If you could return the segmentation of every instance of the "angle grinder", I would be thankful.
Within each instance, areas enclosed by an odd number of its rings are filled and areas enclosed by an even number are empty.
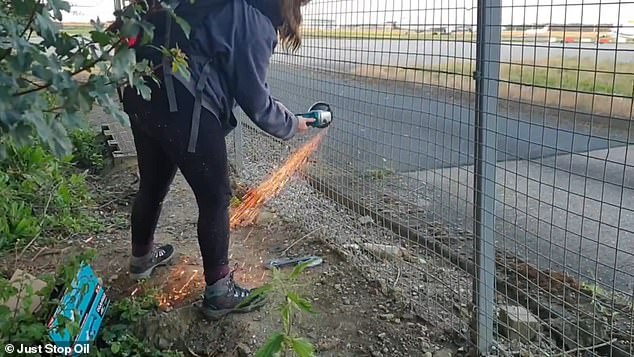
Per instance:
[[[314,119],[315,121],[306,125],[313,127],[321,129],[328,127],[332,123],[332,111],[330,105],[326,103],[322,102],[317,102],[309,108],[308,112],[300,114],[295,114],[297,116],[309,119]]]

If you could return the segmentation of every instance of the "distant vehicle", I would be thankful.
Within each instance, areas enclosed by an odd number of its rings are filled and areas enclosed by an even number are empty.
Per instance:
[[[450,32],[455,33],[472,33],[473,31],[474,30],[470,27],[464,26],[460,27],[457,27]]]
[[[618,27],[612,28],[611,35],[619,42],[628,42],[634,40],[634,21],[630,21],[629,23]]]
[[[449,33],[446,27],[437,27],[435,28],[430,28],[426,31],[429,32],[430,32],[434,35],[442,35],[447,34]]]

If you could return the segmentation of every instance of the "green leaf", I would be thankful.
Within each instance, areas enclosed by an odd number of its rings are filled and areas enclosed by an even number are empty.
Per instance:
[[[281,312],[283,325],[286,331],[288,331],[288,330],[291,325],[291,309],[289,305],[284,305]]]
[[[286,337],[281,333],[277,333],[270,337],[266,344],[257,352],[255,357],[276,357],[280,353],[282,349],[282,345]]]
[[[137,89],[137,93],[141,95],[143,99],[148,100],[148,102],[151,98],[151,88],[143,83],[138,83],[138,81],[135,87]]]
[[[120,48],[118,53],[114,57],[112,60],[112,73],[114,77],[118,80],[122,79],[126,76],[129,83],[132,83],[134,79],[133,76],[133,70],[136,64],[136,52],[124,46]]]
[[[266,284],[262,286],[262,287],[254,289],[252,291],[248,298],[244,299],[239,305],[239,307],[246,306],[247,306],[252,302],[259,298],[266,298],[266,295],[272,290],[272,286],[268,284]]]
[[[114,342],[111,346],[111,348],[110,349],[113,354],[115,354],[119,353],[121,349],[121,345],[120,342]]]
[[[287,294],[288,299],[296,305],[296,307],[302,311],[308,312],[314,314],[315,312],[311,303],[307,299],[300,296],[297,293],[291,292]]]
[[[39,33],[46,42],[47,43],[51,44],[55,42],[56,36],[58,32],[57,26],[53,22],[49,16],[38,13],[36,14],[35,23],[38,29]]]
[[[48,0],[47,3],[48,8],[53,11],[54,18],[59,21],[63,20],[62,19],[62,15],[61,11],[69,12],[70,10],[70,5],[68,2],[61,0]]]
[[[96,42],[97,43],[102,46],[105,46],[111,43],[111,38],[109,34],[105,32],[99,31],[91,31],[90,33],[92,41]]]
[[[309,267],[310,263],[311,262],[306,262],[295,267],[295,268],[291,274],[290,277],[291,280],[295,280],[296,279]]]
[[[291,339],[291,346],[294,352],[300,357],[311,357],[315,356],[315,348],[310,342],[305,339],[301,338]]]
[[[172,13],[172,16],[176,22],[178,24],[185,34],[188,40],[190,37],[191,32],[191,28],[187,21],[182,18],[174,13]]]

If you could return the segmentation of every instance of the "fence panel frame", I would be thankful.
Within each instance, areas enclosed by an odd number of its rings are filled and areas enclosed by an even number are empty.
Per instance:
[[[482,354],[488,353],[493,348],[496,296],[496,248],[495,225],[497,146],[496,114],[498,103],[498,85],[500,73],[500,48],[502,19],[501,12],[501,0],[478,0],[476,70],[474,77],[476,84],[475,132],[474,213],[474,241],[477,265],[474,278],[474,304],[478,313],[473,315],[477,320],[476,329],[478,350]]]

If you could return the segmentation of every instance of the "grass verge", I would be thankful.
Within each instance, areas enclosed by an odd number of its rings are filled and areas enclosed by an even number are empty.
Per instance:
[[[500,67],[499,97],[533,104],[554,106],[587,113],[630,119],[633,105],[632,98],[634,91],[634,63],[597,62],[590,60],[552,60],[548,62],[524,63],[503,63]],[[400,81],[409,83],[431,85],[471,92],[475,92],[475,83],[473,76],[476,64],[472,61],[452,61],[447,63],[427,65],[418,68],[404,68],[362,65],[353,70],[353,75],[370,78]]]

